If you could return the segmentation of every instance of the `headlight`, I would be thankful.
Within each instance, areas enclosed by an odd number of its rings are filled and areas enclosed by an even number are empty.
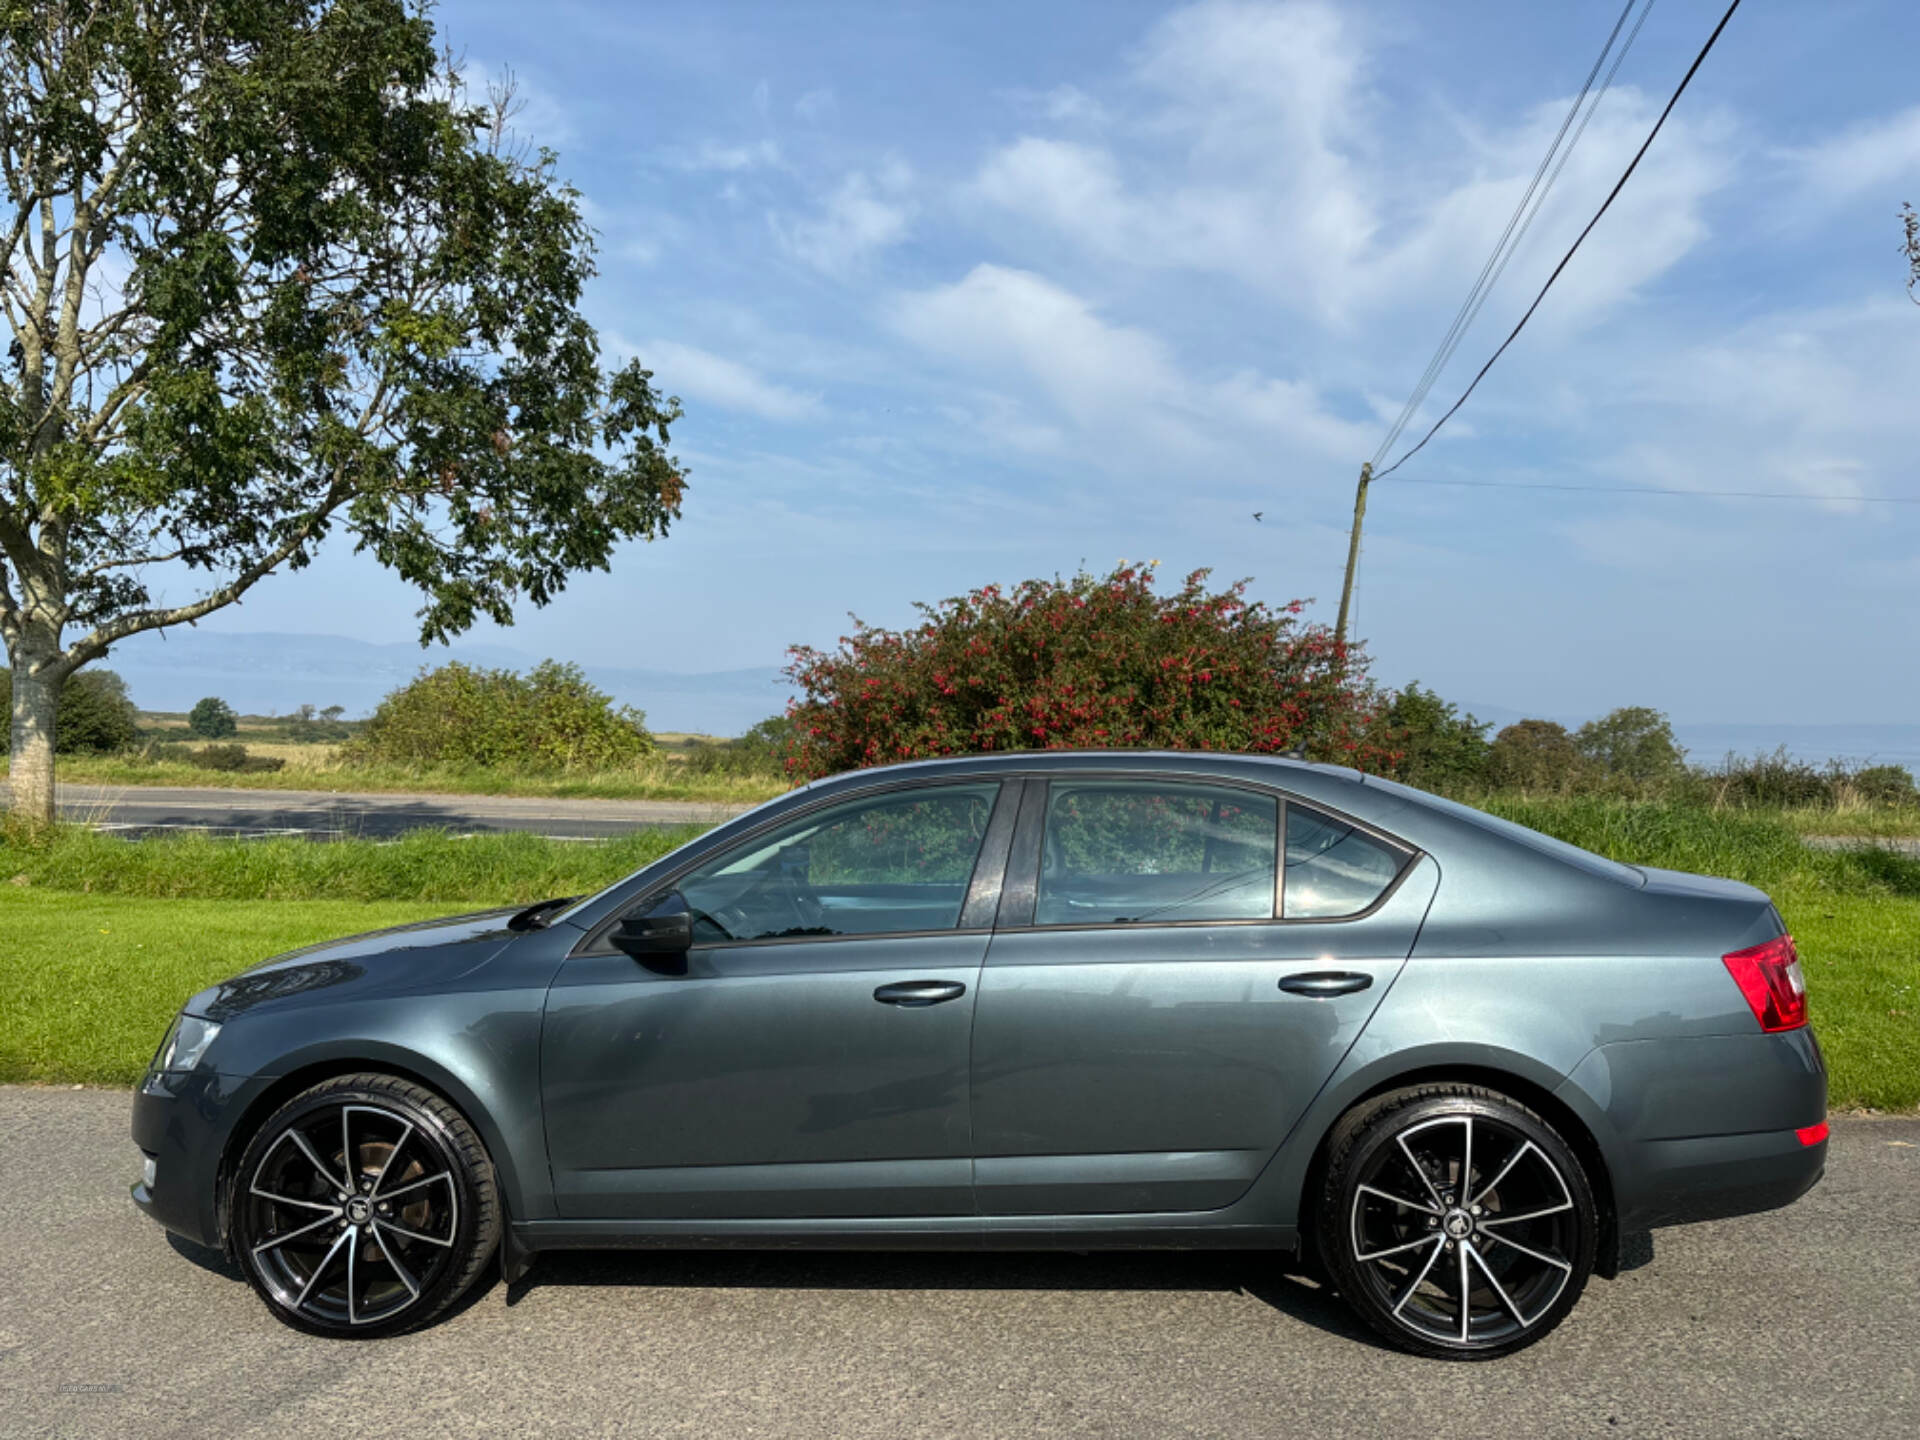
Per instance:
[[[152,1068],[155,1073],[189,1071],[195,1068],[222,1028],[219,1024],[199,1017],[183,1014],[175,1018],[155,1057]]]

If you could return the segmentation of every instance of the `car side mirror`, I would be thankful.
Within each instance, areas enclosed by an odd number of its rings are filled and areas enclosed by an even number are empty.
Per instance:
[[[692,943],[692,914],[684,898],[675,891],[641,913],[630,913],[617,922],[607,939],[613,947],[649,967],[682,974],[686,973],[687,955]]]

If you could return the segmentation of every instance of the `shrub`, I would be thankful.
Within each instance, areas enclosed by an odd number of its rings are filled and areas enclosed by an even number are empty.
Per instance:
[[[124,680],[112,670],[82,669],[69,676],[61,687],[55,730],[55,752],[63,754],[118,751],[132,748],[139,739],[138,712],[129,696]],[[0,670],[0,712],[11,712],[11,670]]]
[[[303,704],[292,714],[281,719],[281,730],[288,740],[295,743],[319,743],[346,740],[352,732],[341,718],[344,714],[344,706],[331,706],[317,713],[313,704]]]
[[[1913,805],[1920,802],[1920,795],[1912,772],[1902,765],[1884,764],[1863,767],[1852,772],[1845,781],[1862,801],[1875,805]]]
[[[786,715],[777,715],[759,722],[736,739],[697,743],[687,749],[684,764],[690,774],[753,777],[778,777],[784,774],[794,732],[794,722]]]
[[[893,761],[949,754],[1023,749],[1153,747],[1274,753],[1302,744],[1317,757],[1380,768],[1397,757],[1368,732],[1377,705],[1359,656],[1340,652],[1327,628],[1300,622],[1301,601],[1275,608],[1244,599],[1244,581],[1217,592],[1206,589],[1207,570],[1195,571],[1173,595],[1157,595],[1151,568],[1122,565],[1108,575],[1027,581],[1006,592],[993,584],[920,610],[921,624],[898,632],[860,624],[832,653],[795,646],[787,672],[804,694],[789,710],[796,728],[787,767],[799,779]]]
[[[221,698],[209,696],[197,701],[189,713],[187,722],[190,733],[206,739],[217,740],[230,737],[237,733],[237,718],[231,707]]]
[[[1490,745],[1486,733],[1491,724],[1458,712],[1456,707],[1415,681],[1393,695],[1379,718],[1383,736],[1401,754],[1391,773],[1410,784],[1433,790],[1473,789],[1485,780]]]
[[[1495,737],[1487,757],[1487,778],[1494,786],[1536,792],[1564,792],[1577,786],[1585,777],[1585,769],[1571,734],[1559,723],[1537,719],[1524,719],[1502,729]]]
[[[1666,715],[1649,707],[1622,707],[1582,726],[1572,739],[1578,754],[1608,778],[1654,787],[1678,778],[1684,771],[1684,753],[1677,743]]]
[[[252,754],[243,745],[236,743],[215,743],[200,748],[180,747],[169,750],[164,758],[174,758],[197,768],[226,773],[271,773],[284,769],[285,759]]]
[[[611,698],[588,683],[579,667],[548,660],[526,673],[475,668],[456,662],[422,672],[413,682],[387,696],[343,756],[350,763],[388,763],[407,767],[500,768],[542,772],[612,768],[651,754],[654,745],[640,711],[613,703]]]

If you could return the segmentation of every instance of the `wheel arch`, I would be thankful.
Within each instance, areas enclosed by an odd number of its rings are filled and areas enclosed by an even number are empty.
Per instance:
[[[361,1072],[391,1075],[431,1090],[458,1111],[479,1136],[494,1170],[502,1202],[508,1214],[524,1214],[518,1171],[512,1151],[489,1108],[460,1079],[426,1057],[376,1044],[344,1051],[332,1051],[300,1057],[251,1097],[233,1122],[222,1145],[215,1186],[215,1221],[222,1248],[231,1250],[229,1199],[233,1169],[254,1136],[278,1109],[303,1091],[332,1078]]]
[[[1591,1124],[1560,1091],[1557,1077],[1528,1075],[1521,1064],[1504,1064],[1493,1058],[1433,1060],[1383,1074],[1370,1074],[1325,1114],[1301,1180],[1297,1210],[1302,1255],[1310,1253],[1309,1234],[1317,1221],[1317,1201],[1325,1176],[1331,1138],[1340,1121],[1355,1109],[1390,1091],[1433,1083],[1469,1084],[1501,1092],[1536,1112],[1562,1135],[1587,1173],[1601,1224],[1596,1241],[1595,1272],[1610,1279],[1618,1273],[1620,1257],[1619,1212],[1612,1167]]]

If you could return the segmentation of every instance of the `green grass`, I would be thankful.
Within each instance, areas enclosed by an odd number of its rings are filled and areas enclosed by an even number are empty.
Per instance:
[[[0,1016],[0,1082],[131,1084],[139,1078],[176,1009],[195,992],[273,954],[327,938],[431,917],[448,911],[446,904],[389,902],[374,904],[335,900],[240,905],[214,900],[162,900],[0,888]]]
[[[132,842],[65,826],[38,840],[0,843],[0,1081],[129,1083],[141,1072],[171,1013],[191,993],[268,955],[314,940],[456,911],[594,889],[639,867],[695,832],[645,831],[607,843],[569,844],[516,834],[461,840],[424,831],[397,843],[212,840],[191,836]],[[1787,819],[1623,801],[1504,799],[1488,805],[1508,817],[1621,860],[1728,876],[1766,888],[1796,935],[1808,973],[1814,1018],[1830,1063],[1835,1107],[1904,1110],[1920,1107],[1920,861],[1886,852],[1822,852],[1803,846]]]
[[[437,831],[415,831],[396,841],[347,840],[319,843],[292,838],[240,841],[210,838],[194,832],[133,842],[77,826],[60,826],[38,837],[0,832],[0,882],[85,894],[234,901],[411,901],[508,904],[596,890],[648,863],[697,834],[702,826],[639,830],[607,842],[575,843],[516,833],[457,838]]]

